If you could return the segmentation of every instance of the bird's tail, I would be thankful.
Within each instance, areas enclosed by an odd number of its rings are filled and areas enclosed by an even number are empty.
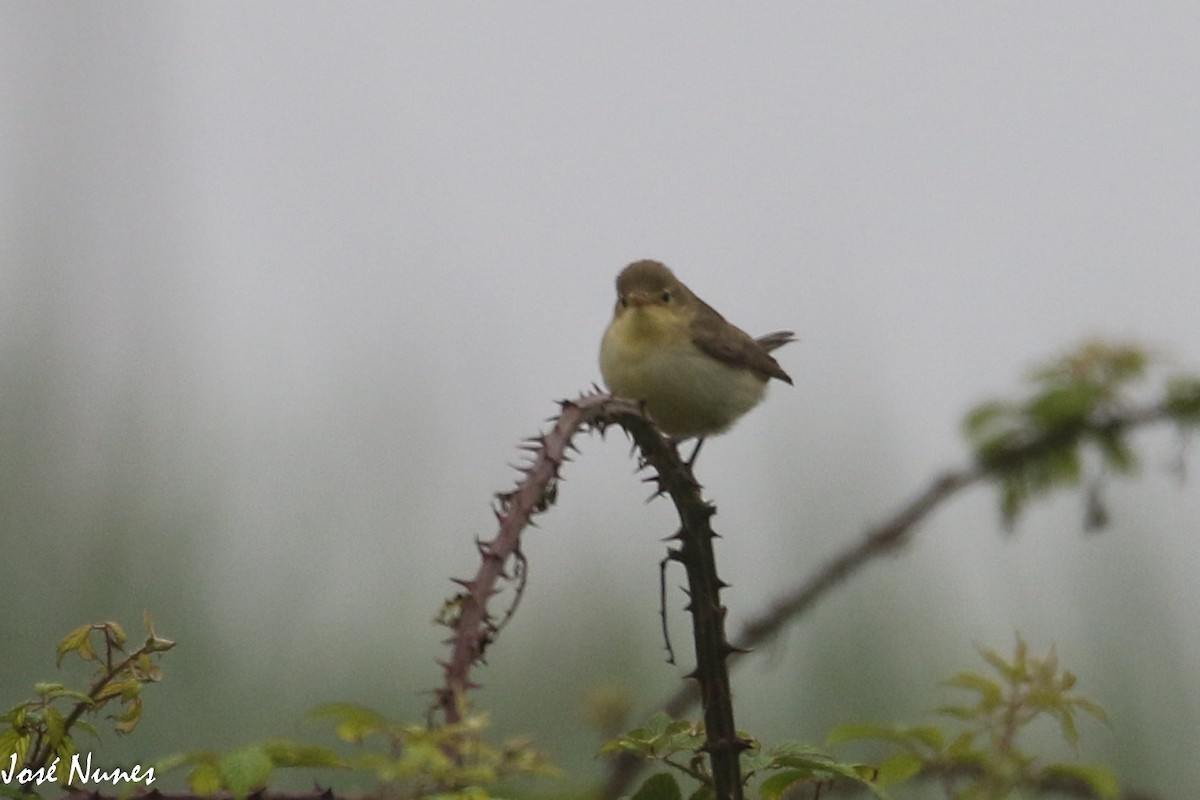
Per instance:
[[[768,352],[772,351],[796,340],[794,332],[790,331],[777,331],[757,338],[757,342]]]

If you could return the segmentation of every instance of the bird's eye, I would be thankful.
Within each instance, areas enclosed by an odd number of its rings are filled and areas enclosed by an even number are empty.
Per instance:
[[[628,301],[624,295],[619,295],[618,300],[619,300],[619,304],[622,308],[626,308],[628,305]]]
[[[661,293],[660,298],[663,303],[669,303],[672,298],[672,296],[669,290],[665,290]]]

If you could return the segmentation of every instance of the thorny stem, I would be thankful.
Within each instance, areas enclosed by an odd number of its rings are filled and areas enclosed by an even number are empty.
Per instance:
[[[587,425],[602,432],[610,424],[620,425],[634,439],[644,462],[655,469],[659,493],[671,496],[682,524],[674,539],[680,547],[668,550],[668,558],[683,563],[687,572],[698,666],[690,677],[695,677],[703,703],[706,727],[705,749],[711,759],[714,789],[718,800],[739,800],[743,797],[739,755],[750,744],[736,734],[726,658],[735,651],[724,635],[725,608],[719,602],[719,591],[724,585],[717,575],[712,547],[713,532],[709,522],[716,508],[702,499],[700,488],[672,442],[666,439],[637,403],[597,391],[560,404],[562,409],[549,432],[530,439],[525,447],[533,455],[515,489],[498,495],[495,511],[500,530],[491,541],[476,543],[483,560],[474,578],[455,581],[464,589],[451,603],[458,611],[451,623],[451,656],[443,663],[444,686],[436,690],[434,706],[451,725],[463,719],[466,692],[475,687],[469,674],[499,630],[487,604],[498,592],[501,579],[513,580],[508,568],[511,563],[523,579],[524,561],[520,554],[520,535],[532,518],[554,502],[560,467],[567,459],[573,435]],[[514,604],[521,597],[519,585]]]

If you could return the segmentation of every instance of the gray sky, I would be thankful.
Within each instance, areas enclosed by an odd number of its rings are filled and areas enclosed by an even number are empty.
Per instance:
[[[705,451],[700,476],[719,508],[732,615],[750,615],[925,484],[936,470],[965,461],[957,423],[971,403],[1017,392],[1027,369],[1092,335],[1134,339],[1200,371],[1200,16],[1194,3],[837,3],[793,4],[2,4],[0,13],[0,343],[6,387],[6,471],[17,480],[4,523],[26,591],[3,624],[6,639],[32,655],[16,686],[41,678],[55,635],[93,617],[157,610],[164,633],[194,642],[192,658],[248,693],[291,686],[313,702],[278,702],[274,718],[293,719],[315,703],[402,682],[406,714],[434,682],[439,633],[426,625],[456,575],[473,569],[471,537],[490,531],[489,493],[510,485],[514,443],[599,376],[595,357],[618,269],[635,258],[660,258],[731,320],[754,333],[792,327],[802,340],[778,354],[797,387],[774,386],[763,406]],[[1194,623],[1200,491],[1164,474],[1175,446],[1165,434],[1146,438],[1146,479],[1112,486],[1113,527],[1084,538],[1076,496],[1039,504],[1011,540],[1000,536],[991,493],[975,492],[938,516],[912,549],[827,601],[776,656],[746,668],[742,727],[821,738],[826,724],[876,714],[888,691],[848,679],[864,661],[891,663],[904,715],[942,703],[935,679],[973,664],[972,641],[1007,649],[1015,627],[1043,649],[1053,641],[1115,717],[1114,730],[1088,732],[1097,760],[1116,760],[1141,786],[1200,788],[1200,766],[1162,742],[1200,742],[1199,634]],[[586,443],[553,512],[528,542],[534,577],[519,616],[492,654],[489,700],[502,716],[505,691],[571,707],[588,681],[623,679],[616,665],[581,674],[552,698],[531,669],[556,670],[552,635],[603,609],[637,621],[612,630],[646,667],[648,704],[678,676],[655,662],[656,563],[672,521],[665,504],[644,506],[620,437]],[[303,644],[302,657],[242,653],[265,630]],[[30,577],[55,567],[79,593],[68,603]],[[619,662],[562,653],[561,672]],[[847,627],[872,635],[839,651]],[[200,720],[191,748],[212,741]]]

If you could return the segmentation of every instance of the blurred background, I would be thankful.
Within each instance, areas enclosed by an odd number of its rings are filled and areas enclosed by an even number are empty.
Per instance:
[[[1142,342],[1183,370],[1200,371],[1200,21],[1194,3],[607,4],[161,3],[0,5],[0,547],[0,706],[7,708],[53,677],[53,645],[81,623],[118,618],[136,638],[143,608],[177,641],[135,736],[94,745],[103,758],[145,762],[172,751],[225,748],[270,735],[318,737],[303,714],[324,701],[365,702],[393,716],[420,719],[438,682],[444,630],[429,624],[452,585],[477,566],[473,537],[492,533],[491,493],[511,486],[516,443],[599,376],[595,357],[620,267],[637,258],[660,258],[735,323],[755,334],[792,327],[801,340],[778,354],[797,386],[774,385],[764,405],[706,448],[697,472],[718,507],[719,553],[733,630],[923,488],[939,470],[967,463],[958,421],[975,402],[1019,394],[1029,370],[1093,335]],[[1084,726],[1080,760],[1112,763],[1129,785],[1180,798],[1200,794],[1199,478],[1171,473],[1180,446],[1168,429],[1139,435],[1142,475],[1109,485],[1111,526],[1086,536],[1080,495],[1039,501],[1005,537],[992,490],[974,489],[939,511],[900,557],[874,564],[734,673],[739,725],[767,739],[821,740],[832,725],[852,721],[924,722],[949,697],[937,680],[979,665],[975,644],[1009,652],[1017,630],[1040,652],[1052,645],[1114,722]],[[478,699],[500,734],[531,733],[578,786],[601,774],[585,699],[599,688],[628,697],[640,722],[692,666],[682,592],[670,595],[680,667],[665,665],[658,623],[658,562],[675,521],[666,502],[648,504],[620,435],[584,440],[554,509],[526,539],[530,583],[519,613],[490,653]]]

